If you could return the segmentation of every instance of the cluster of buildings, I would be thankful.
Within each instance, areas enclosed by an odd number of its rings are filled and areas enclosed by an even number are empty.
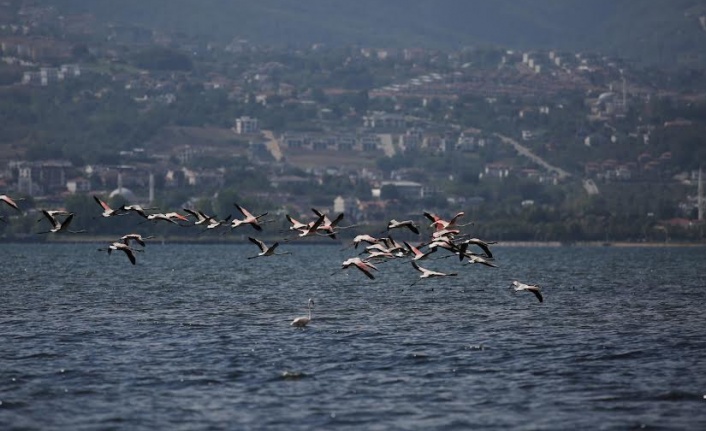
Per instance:
[[[534,128],[561,107],[547,98],[569,91],[586,96],[586,119],[600,123],[624,116],[628,109],[628,93],[633,98],[640,90],[628,85],[622,66],[615,60],[594,55],[546,51],[498,51],[497,64],[478,68],[459,53],[446,54],[424,49],[387,49],[361,48],[356,55],[368,61],[402,61],[423,63],[431,58],[445,55],[450,66],[442,72],[419,69],[419,73],[368,91],[369,100],[393,103],[390,110],[355,113],[346,127],[322,121],[323,126],[308,132],[286,130],[275,133],[261,129],[262,120],[251,113],[235,119],[229,133],[239,140],[249,142],[249,157],[257,159],[258,154],[281,152],[288,163],[293,155],[328,154],[332,175],[349,175],[342,167],[346,156],[361,155],[371,160],[423,148],[431,154],[471,153],[503,145],[496,136],[477,129],[432,122],[424,109],[439,101],[449,113],[461,96],[472,95],[491,112],[511,111],[509,121],[518,124],[518,137],[531,146],[542,132]],[[125,152],[114,166],[90,166],[79,170],[66,161],[12,161],[0,179],[5,185],[29,196],[43,196],[106,191],[136,191],[137,199],[152,200],[156,189],[185,186],[205,188],[226,186],[227,167],[208,169],[189,169],[190,162],[210,151],[205,143],[194,142],[189,145],[173,145],[168,149],[150,148],[153,164],[133,163],[131,155]],[[238,76],[211,71],[201,76],[128,71],[120,67],[110,78],[119,85],[105,91],[127,91],[146,111],[151,103],[166,105],[175,103],[182,85],[201,86],[205,90],[225,90],[229,99],[256,104],[264,110],[272,103],[312,105],[310,90],[299,89],[285,79],[288,65],[265,58],[261,63],[246,65]],[[31,26],[0,27],[0,50],[4,60],[21,62],[33,70],[24,72],[18,85],[45,86],[82,76],[81,66],[70,62],[73,47],[65,41],[31,35]],[[584,177],[602,181],[629,181],[639,178],[660,178],[671,159],[671,153],[665,152],[655,156],[643,151],[636,160],[622,161],[611,159],[585,163]],[[392,186],[403,199],[422,199],[439,193],[432,180],[428,184],[399,172],[388,178],[357,172],[372,186],[371,202],[351,204],[350,198],[340,197],[339,205],[355,212],[354,207],[367,206],[369,211],[382,210],[374,203]],[[520,167],[510,156],[482,161],[479,181],[502,181],[512,176],[539,183],[556,185],[562,180],[556,174],[538,167]],[[165,42],[158,33],[131,26],[113,26],[108,31],[108,42],[141,46]],[[277,188],[291,181],[320,181],[323,176],[313,170],[304,179],[279,175],[268,165],[272,188]],[[585,146],[620,145],[612,137],[595,133],[581,137]],[[224,52],[237,54],[254,49],[247,41],[237,39],[224,48]],[[25,15],[29,21],[42,23],[50,9],[30,8]],[[78,28],[91,24],[87,16],[63,20],[63,24]],[[121,61],[120,54],[108,45],[100,47],[102,58]],[[58,67],[42,67],[34,63],[51,58]],[[422,106],[416,110],[403,106],[409,99]],[[636,135],[648,143],[650,133],[637,131]],[[199,47],[180,46],[196,54]],[[431,175],[434,180],[449,174],[442,172]],[[316,105],[319,114],[328,108]],[[215,148],[210,154],[223,154]]]
[[[23,73],[22,84],[46,86],[51,84],[60,82],[65,80],[79,77],[81,74],[80,66],[76,64],[64,64],[57,68],[43,67],[38,70],[40,71],[28,71]]]
[[[584,165],[584,172],[586,177],[608,182],[615,181],[629,181],[637,179],[656,179],[661,178],[669,167],[672,156],[672,152],[665,152],[654,158],[649,152],[643,152],[638,156],[637,160],[621,163],[614,159],[609,159],[598,162],[589,162]]]

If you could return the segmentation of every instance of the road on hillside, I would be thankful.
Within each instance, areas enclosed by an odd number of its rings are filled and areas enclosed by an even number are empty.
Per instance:
[[[380,141],[384,152],[387,157],[393,157],[396,153],[393,141],[391,134],[379,134]]]
[[[519,154],[528,158],[537,164],[543,167],[548,171],[557,173],[560,180],[572,176],[567,171],[549,164],[545,160],[533,153],[529,149],[513,139],[503,135],[496,133],[494,135],[501,139],[502,142],[513,146]]]
[[[262,130],[263,133],[266,140],[266,147],[270,153],[276,161],[280,161],[283,156],[279,143],[274,136],[273,132],[269,130]]]

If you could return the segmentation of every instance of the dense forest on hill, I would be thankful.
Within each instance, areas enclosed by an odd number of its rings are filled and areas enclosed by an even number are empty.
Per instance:
[[[225,0],[213,0],[206,3],[189,0],[126,0],[118,2],[110,0],[51,0],[51,4],[68,13],[91,12],[104,22],[135,23],[168,31],[227,41],[239,36],[255,42],[279,45],[320,43],[402,47],[417,46],[455,49],[469,45],[507,46],[518,49],[556,49],[573,51],[590,50],[623,57],[648,64],[704,64],[703,49],[706,33],[698,18],[706,14],[706,4],[697,0],[654,0],[632,1],[597,0],[588,2],[583,0],[500,0],[491,2],[482,0],[387,0],[383,2],[372,0],[349,1],[311,0],[302,3],[283,0],[263,0],[256,2]]]

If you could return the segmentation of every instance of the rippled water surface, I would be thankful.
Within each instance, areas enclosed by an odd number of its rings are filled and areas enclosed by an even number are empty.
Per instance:
[[[569,429],[706,429],[706,248],[494,248],[500,268],[462,265],[452,258],[424,262],[431,269],[460,272],[458,277],[424,280],[410,287],[418,275],[408,262],[382,262],[375,281],[355,270],[339,271],[340,263],[355,252],[331,246],[288,246],[293,255],[247,260],[255,251],[251,245],[165,245],[149,244],[133,267],[122,254],[97,253],[94,245],[0,244],[4,272],[0,305],[0,429],[187,429]],[[541,305],[530,293],[514,293],[508,286],[513,279],[542,284],[545,300]],[[316,300],[311,324],[302,330],[289,326],[294,317],[306,314],[308,298]]]

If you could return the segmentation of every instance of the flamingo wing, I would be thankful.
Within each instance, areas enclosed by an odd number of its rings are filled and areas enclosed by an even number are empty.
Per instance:
[[[105,202],[100,199],[96,196],[94,194],[94,200],[102,207],[104,211],[110,211],[111,209],[109,205]]]
[[[368,266],[365,263],[361,262],[356,262],[354,265],[369,278],[371,279],[375,279],[374,275],[368,270]]]
[[[254,216],[247,210],[238,204],[234,202],[234,206],[247,218],[254,218]]]
[[[0,198],[0,200],[4,201],[5,203],[13,208],[18,211],[20,211],[19,207],[18,206],[15,201],[8,196],[6,195],[1,195]]]
[[[267,251],[268,248],[267,247],[265,244],[265,243],[258,239],[252,237],[248,237],[249,241],[257,245],[263,253]]]
[[[121,248],[121,249],[126,255],[132,264],[135,265],[136,263],[136,259],[134,254],[131,249],[127,248]]]
[[[61,224],[57,220],[58,230],[67,230],[73,219],[75,213],[71,213]]]

